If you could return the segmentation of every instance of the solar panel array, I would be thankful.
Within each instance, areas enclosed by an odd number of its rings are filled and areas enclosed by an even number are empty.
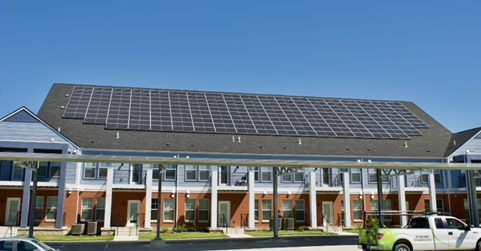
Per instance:
[[[407,139],[411,135],[422,135],[418,128],[429,128],[426,124],[399,102],[317,98],[225,93],[171,90],[81,86],[75,86],[65,111],[63,117],[81,119],[87,124],[103,124],[108,129],[145,130],[160,131],[247,134],[313,136],[332,137],[385,138]]]

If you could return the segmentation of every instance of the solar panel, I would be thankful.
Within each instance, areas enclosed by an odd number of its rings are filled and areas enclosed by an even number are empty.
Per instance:
[[[188,132],[254,134],[304,136],[372,138],[387,138],[406,139],[410,136],[422,135],[418,128],[429,128],[426,124],[400,102],[301,97],[205,92],[171,90],[75,86],[64,114],[63,118],[81,118],[85,124],[105,124],[106,129],[146,130]]]

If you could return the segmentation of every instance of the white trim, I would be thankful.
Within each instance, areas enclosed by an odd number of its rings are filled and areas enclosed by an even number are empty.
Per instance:
[[[10,217],[10,209],[12,201],[17,201],[17,209],[16,213],[20,212],[21,204],[21,198],[19,197],[8,197],[6,203],[5,219],[5,223],[4,225],[8,226],[12,225],[16,225],[16,222],[11,222],[9,221]],[[28,204],[27,202],[26,204]]]
[[[139,224],[139,219],[138,215],[140,213],[140,209],[141,201],[139,200],[128,200],[127,207],[128,205],[127,212],[127,221],[126,226],[135,226],[136,223]],[[130,221],[131,215],[131,206],[132,204],[137,205],[137,207],[136,211],[137,215],[134,215],[135,218],[136,216],[136,222],[132,222]]]

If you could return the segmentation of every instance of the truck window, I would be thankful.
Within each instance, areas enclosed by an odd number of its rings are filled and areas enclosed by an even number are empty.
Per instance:
[[[444,229],[446,228],[442,219],[443,218],[435,218],[435,224],[437,229]]]
[[[417,217],[419,218],[412,218],[411,220],[410,227],[413,228],[429,228],[429,225],[427,219],[422,217]]]
[[[462,222],[452,218],[446,218],[446,221],[449,229],[458,229],[460,227],[464,227],[464,224]]]

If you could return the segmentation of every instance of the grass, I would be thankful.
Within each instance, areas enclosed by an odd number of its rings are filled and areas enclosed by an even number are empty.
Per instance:
[[[114,236],[34,236],[36,240],[45,241],[100,241],[113,240]],[[17,236],[20,237],[28,237],[26,236]]]
[[[222,233],[218,233],[198,232],[184,232],[180,233],[161,233],[160,236],[161,239],[178,239],[209,238],[219,238],[228,237],[228,236]],[[148,240],[155,239],[156,237],[156,233],[140,233],[139,236],[139,240]]]
[[[359,234],[359,229],[346,229],[342,231],[352,233],[356,234]]]
[[[301,235],[338,235],[335,233],[319,231],[278,231],[278,235],[281,236]],[[264,236],[273,236],[273,232],[271,231],[265,231],[261,232],[247,232],[246,234],[257,237]]]

